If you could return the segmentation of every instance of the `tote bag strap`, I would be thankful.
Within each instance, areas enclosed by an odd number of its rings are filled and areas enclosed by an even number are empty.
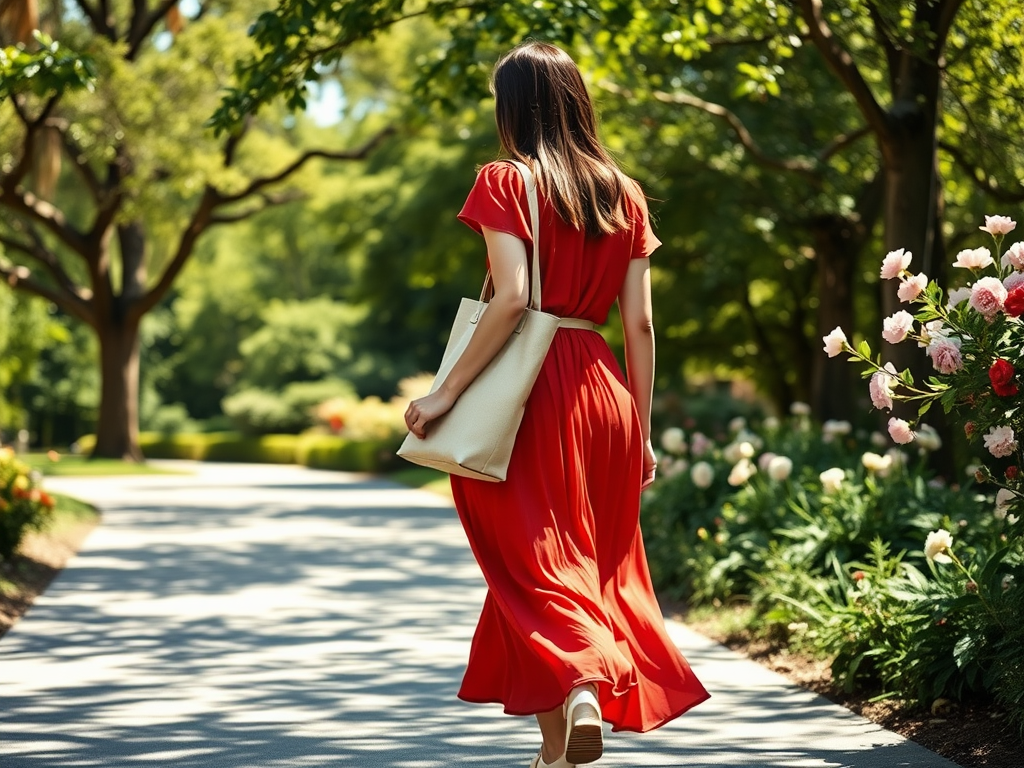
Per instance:
[[[510,162],[514,165],[523,178],[527,190],[529,214],[531,222],[532,236],[532,259],[530,275],[530,293],[529,308],[539,311],[541,307],[541,284],[539,254],[539,207],[536,180],[532,172],[525,164],[514,160]],[[481,304],[490,298],[489,293],[493,286],[491,273],[488,268],[485,278],[480,297]],[[478,319],[483,307],[481,307],[471,320],[475,323]]]

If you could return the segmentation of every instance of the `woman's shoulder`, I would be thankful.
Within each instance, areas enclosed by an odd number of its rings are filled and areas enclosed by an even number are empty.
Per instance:
[[[498,186],[522,187],[522,176],[512,162],[507,160],[497,160],[487,163],[479,168],[477,176],[477,183],[483,182]]]

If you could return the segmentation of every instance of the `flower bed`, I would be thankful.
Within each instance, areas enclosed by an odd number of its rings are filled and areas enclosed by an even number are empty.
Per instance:
[[[53,517],[54,499],[40,487],[38,475],[17,459],[12,448],[0,446],[0,563],[9,560],[14,554],[26,534],[30,531],[43,529]]]
[[[1024,638],[1024,601],[1017,586],[1019,557],[1006,554],[1014,524],[995,503],[995,493],[966,476],[963,485],[945,483],[927,471],[927,451],[941,444],[932,432],[907,449],[883,434],[856,435],[845,421],[814,425],[798,403],[797,413],[784,422],[768,419],[755,432],[736,420],[727,443],[669,429],[663,435],[662,478],[646,493],[643,513],[645,541],[656,587],[695,605],[742,601],[753,604],[751,629],[831,659],[834,680],[846,688],[902,697],[930,704],[937,699],[996,696],[1022,723],[1024,682],[1016,648]]]

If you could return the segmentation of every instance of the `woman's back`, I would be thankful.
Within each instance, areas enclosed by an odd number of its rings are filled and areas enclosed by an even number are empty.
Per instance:
[[[545,195],[539,194],[540,224],[540,253],[543,311],[562,317],[576,317],[603,324],[621,288],[631,258],[645,258],[660,244],[650,227],[645,200],[638,186],[632,183],[623,202],[629,227],[612,234],[592,237],[564,222]],[[484,166],[458,218],[478,232],[484,227],[513,234],[532,248],[531,226],[526,189],[522,177],[511,163],[499,161]]]

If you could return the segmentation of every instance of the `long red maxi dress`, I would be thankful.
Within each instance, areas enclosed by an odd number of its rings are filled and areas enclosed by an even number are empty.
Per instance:
[[[573,686],[590,681],[597,685],[604,718],[617,730],[649,732],[710,697],[668,635],[654,595],[639,528],[642,449],[639,418],[618,363],[599,332],[559,328],[528,402],[503,484],[451,476],[456,507],[488,588],[459,697],[469,702],[502,703],[508,715],[529,715],[557,709]],[[622,285],[630,259],[647,257],[660,243],[650,228],[645,199],[637,186],[625,205],[631,228],[594,239],[564,223],[552,206],[540,195],[542,309],[552,314],[603,323]],[[524,180],[511,163],[497,162],[484,166],[458,218],[478,232],[484,227],[513,234],[533,248]]]

